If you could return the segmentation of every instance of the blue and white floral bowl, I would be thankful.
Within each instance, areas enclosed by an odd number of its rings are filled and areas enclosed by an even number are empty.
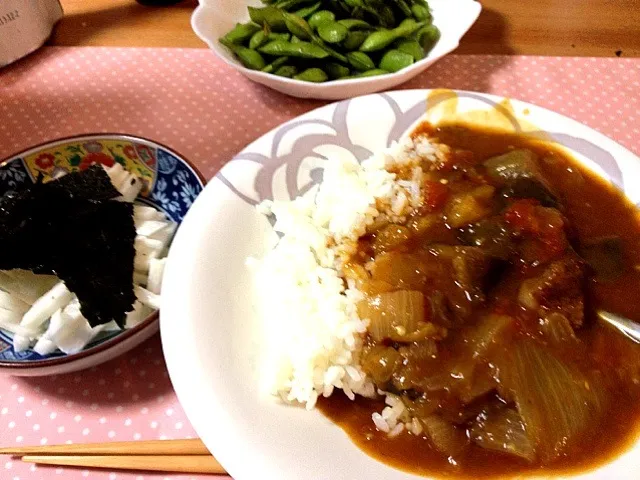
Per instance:
[[[33,183],[40,174],[46,181],[59,174],[82,170],[97,163],[109,166],[119,162],[126,170],[136,173],[142,180],[144,185],[137,202],[160,210],[179,225],[205,184],[204,177],[194,166],[174,151],[153,141],[121,134],[97,134],[63,139],[34,147],[15,155],[0,163],[0,196],[11,190],[19,190]],[[158,331],[158,312],[156,311],[135,327],[124,331],[106,332],[97,337],[82,351],[76,354],[68,355],[58,352],[43,356],[31,350],[16,353],[12,344],[12,334],[0,329],[0,371],[15,375],[43,375],[65,373],[90,367],[115,357],[136,346]]]

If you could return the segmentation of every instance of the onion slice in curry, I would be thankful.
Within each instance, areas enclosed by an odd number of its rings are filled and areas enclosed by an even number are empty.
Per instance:
[[[602,413],[606,399],[604,391],[597,380],[589,377],[558,358],[546,348],[530,340],[520,340],[514,344],[508,353],[495,361],[498,366],[498,376],[507,397],[513,399],[523,420],[527,433],[537,453],[544,462],[549,462],[558,456],[567,445],[575,442]]]

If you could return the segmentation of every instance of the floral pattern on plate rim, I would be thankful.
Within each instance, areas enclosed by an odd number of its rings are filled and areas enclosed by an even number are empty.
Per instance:
[[[334,107],[331,121],[321,118],[305,118],[295,119],[274,130],[269,152],[246,150],[237,155],[231,162],[243,161],[258,164],[258,170],[250,186],[244,178],[237,182],[228,175],[228,168],[223,168],[216,177],[246,203],[256,205],[266,200],[279,200],[292,199],[303,194],[322,180],[322,167],[316,167],[307,173],[308,181],[303,184],[299,184],[305,159],[316,158],[320,163],[327,160],[326,156],[317,153],[318,147],[334,146],[347,151],[359,162],[371,156],[373,152],[364,145],[354,142],[350,137],[348,117],[353,104],[353,98],[323,108]],[[540,129],[534,129],[493,97],[480,93],[461,91],[433,91],[438,94],[414,103],[403,111],[393,93],[370,94],[370,98],[379,98],[386,104],[394,117],[388,130],[385,143],[387,147],[397,140],[422,118],[428,116],[431,110],[437,110],[440,104],[450,100],[452,95],[459,99],[469,99],[483,104],[485,109],[493,111],[516,132],[535,137],[542,137],[561,145],[588,158],[598,165],[615,185],[624,190],[625,186],[621,168],[612,154],[589,140],[560,132],[547,132]],[[281,143],[287,134],[302,126],[310,132],[297,138],[289,152],[280,153]],[[285,169],[286,195],[282,198],[283,192],[275,193],[274,184],[276,173],[281,169]],[[333,133],[326,133],[328,128]]]

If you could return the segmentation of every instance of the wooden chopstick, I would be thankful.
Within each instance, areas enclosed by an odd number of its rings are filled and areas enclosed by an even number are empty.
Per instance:
[[[62,445],[0,448],[0,454],[19,456],[26,462],[47,465],[72,466],[90,468],[105,468],[127,470],[156,471],[180,473],[225,474],[225,470],[209,452],[203,443],[198,439],[187,439],[185,440],[163,440]]]
[[[162,456],[148,455],[117,455],[107,456],[85,455],[37,455],[21,457],[25,462],[49,465],[68,466],[91,468],[103,468],[125,470],[156,471],[180,473],[225,474],[223,467],[210,455],[166,455]]]
[[[161,440],[80,444],[0,448],[0,454],[11,455],[49,455],[53,454],[64,455],[84,455],[88,454],[97,455],[211,455],[200,439],[182,439],[180,440]]]

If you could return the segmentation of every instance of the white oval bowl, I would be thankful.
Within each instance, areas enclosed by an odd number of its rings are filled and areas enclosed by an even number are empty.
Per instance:
[[[160,325],[164,351],[170,376],[179,399],[198,435],[235,480],[266,480],[377,479],[400,480],[423,478],[390,468],[361,452],[341,429],[317,412],[282,405],[259,394],[260,315],[254,296],[250,271],[244,264],[248,256],[263,256],[271,229],[268,221],[251,205],[270,197],[280,200],[293,198],[313,182],[325,154],[367,156],[367,152],[382,149],[417,122],[425,112],[427,94],[432,106],[425,117],[433,122],[450,117],[450,108],[457,102],[454,118],[469,118],[469,111],[490,112],[478,118],[513,131],[537,131],[536,125],[543,126],[553,140],[565,146],[579,162],[620,186],[634,203],[640,203],[640,158],[603,135],[571,119],[533,105],[517,101],[507,104],[499,97],[471,92],[452,92],[417,90],[371,95],[322,107],[284,124],[247,147],[210,182],[186,216],[171,247],[164,280]],[[640,465],[640,443],[612,462],[575,478],[594,480],[637,478]]]
[[[192,17],[191,23],[194,31],[223,61],[239,71],[249,79],[278,91],[295,97],[334,100],[344,99],[390,89],[403,83],[418,75],[438,60],[457,48],[462,37],[476,21],[481,11],[481,4],[474,0],[429,0],[435,24],[441,31],[441,38],[430,53],[423,59],[398,72],[376,77],[331,81],[319,84],[281,77],[245,68],[236,59],[232,53],[218,43],[218,39],[232,29],[236,23],[249,21],[247,6],[264,6],[259,0],[240,1],[232,0],[201,0]]]

